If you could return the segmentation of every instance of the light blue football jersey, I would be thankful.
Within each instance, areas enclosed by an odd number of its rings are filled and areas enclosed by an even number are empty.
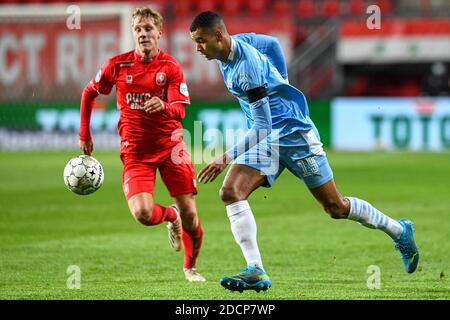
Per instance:
[[[265,55],[249,44],[241,40],[236,37],[232,37],[231,51],[226,63],[216,60],[223,75],[225,84],[229,91],[238,99],[245,114],[247,122],[247,126],[250,130],[253,124],[252,114],[250,109],[251,105],[248,100],[247,91],[259,87],[266,87],[268,96],[271,114],[272,130],[277,135],[277,139],[270,139],[273,141],[278,140],[280,146],[299,146],[299,136],[290,134],[300,131],[305,132],[315,128],[314,124],[310,118],[306,99],[303,93],[288,83],[276,68]]]
[[[288,79],[288,74],[286,60],[284,55],[280,44],[276,38],[268,35],[251,33],[242,33],[231,36],[232,38],[237,39],[249,44],[263,54],[264,54],[280,73],[284,79]]]

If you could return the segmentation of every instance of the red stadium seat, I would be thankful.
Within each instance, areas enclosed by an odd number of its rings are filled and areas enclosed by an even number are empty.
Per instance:
[[[273,11],[276,16],[280,17],[284,17],[290,14],[291,10],[291,6],[289,1],[287,0],[277,0],[279,1],[274,1],[272,8]]]
[[[158,8],[161,13],[164,13],[167,6],[167,1],[163,0],[151,0],[143,4],[142,2],[136,2],[136,7],[143,7],[141,6],[147,5],[151,7]]]
[[[248,13],[253,16],[259,16],[265,13],[268,0],[254,0],[253,1],[249,1],[247,4]]]
[[[354,80],[354,81],[346,90],[344,94],[346,96],[364,96],[366,93],[369,86],[369,82],[367,78],[368,77],[361,76]]]
[[[411,80],[405,81],[403,84],[401,94],[403,96],[411,97],[412,96],[419,96],[421,93],[421,86],[420,82],[413,79]]]
[[[242,7],[242,3],[243,4],[241,0],[226,0],[222,2],[222,13],[226,15],[234,15],[239,13]]]
[[[379,0],[374,3],[380,7],[381,14],[387,14],[392,12],[393,8],[393,4],[391,0]]]
[[[215,0],[204,0],[200,1],[196,1],[196,8],[198,12],[199,13],[205,11],[215,11],[217,6],[217,4]]]
[[[299,25],[297,25],[295,30],[294,39],[294,46],[296,47],[302,43],[307,39],[308,35],[308,31],[306,27]]]
[[[188,15],[190,13],[191,7],[191,2],[188,0],[180,0],[173,2],[173,11],[176,17],[183,17]]]
[[[298,17],[305,18],[311,18],[315,16],[316,16],[316,8],[313,0],[299,0],[297,4],[296,9],[296,13]]]
[[[334,17],[339,15],[340,13],[340,4],[338,0],[324,0],[322,4],[322,8],[321,12],[323,16],[328,17]]]
[[[360,16],[365,15],[367,6],[364,0],[349,0],[348,5],[348,13],[349,15]]]

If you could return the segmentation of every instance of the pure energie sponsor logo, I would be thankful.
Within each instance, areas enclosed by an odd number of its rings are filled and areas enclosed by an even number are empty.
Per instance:
[[[152,95],[149,93],[143,93],[127,92],[126,95],[126,102],[129,107],[130,105],[130,109],[143,109],[144,105],[145,102],[150,99]]]

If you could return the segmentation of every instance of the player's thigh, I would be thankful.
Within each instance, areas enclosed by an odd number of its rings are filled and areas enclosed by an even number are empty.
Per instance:
[[[223,188],[233,188],[243,190],[246,197],[258,187],[260,186],[271,187],[279,176],[283,171],[285,167],[280,161],[279,152],[278,147],[265,142],[261,142],[251,148],[236,159],[233,166],[229,171],[225,179]]]
[[[147,162],[142,158],[137,159],[130,155],[121,155],[121,159],[124,165],[122,179],[123,191],[128,202],[134,195],[141,193],[147,193],[151,195],[154,193],[154,189],[156,177],[156,167],[152,165],[152,163]]]
[[[198,191],[196,183],[194,166],[189,158],[185,159],[182,163],[174,162],[170,157],[160,165],[159,169],[162,181],[166,186],[172,198],[182,195],[192,194],[195,195]]]
[[[333,174],[328,162],[326,155],[323,153],[316,155],[310,155],[301,159],[302,152],[295,151],[295,149],[290,148],[287,150],[282,150],[282,158],[284,162],[288,163],[287,169],[299,178],[303,180],[305,184],[313,195],[321,204],[327,212],[337,216],[347,211],[347,203],[338,191],[333,178]]]
[[[231,200],[242,200],[247,199],[250,194],[259,187],[267,183],[266,175],[261,171],[247,165],[239,164],[233,164],[227,173],[222,186],[221,190],[221,194],[222,200],[226,201],[227,198],[234,198]],[[226,195],[226,193],[230,193],[230,195]]]
[[[328,182],[333,179],[333,173],[330,167],[326,156],[324,153],[315,155],[308,154],[308,152],[304,152],[300,149],[302,148],[291,147],[287,148],[283,148],[280,152],[283,163],[285,163],[288,170],[297,177],[302,180],[309,189],[314,189],[326,184]]]

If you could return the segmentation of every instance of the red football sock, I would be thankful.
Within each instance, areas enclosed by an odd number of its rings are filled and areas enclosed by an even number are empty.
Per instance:
[[[196,268],[197,259],[199,255],[203,237],[203,230],[199,219],[198,224],[194,231],[188,230],[183,227],[182,230],[182,239],[184,247],[184,268]]]
[[[154,204],[153,210],[150,218],[149,225],[156,225],[160,224],[165,221],[167,221],[172,222],[176,220],[177,216],[174,209],[171,207],[164,207],[158,204]]]

